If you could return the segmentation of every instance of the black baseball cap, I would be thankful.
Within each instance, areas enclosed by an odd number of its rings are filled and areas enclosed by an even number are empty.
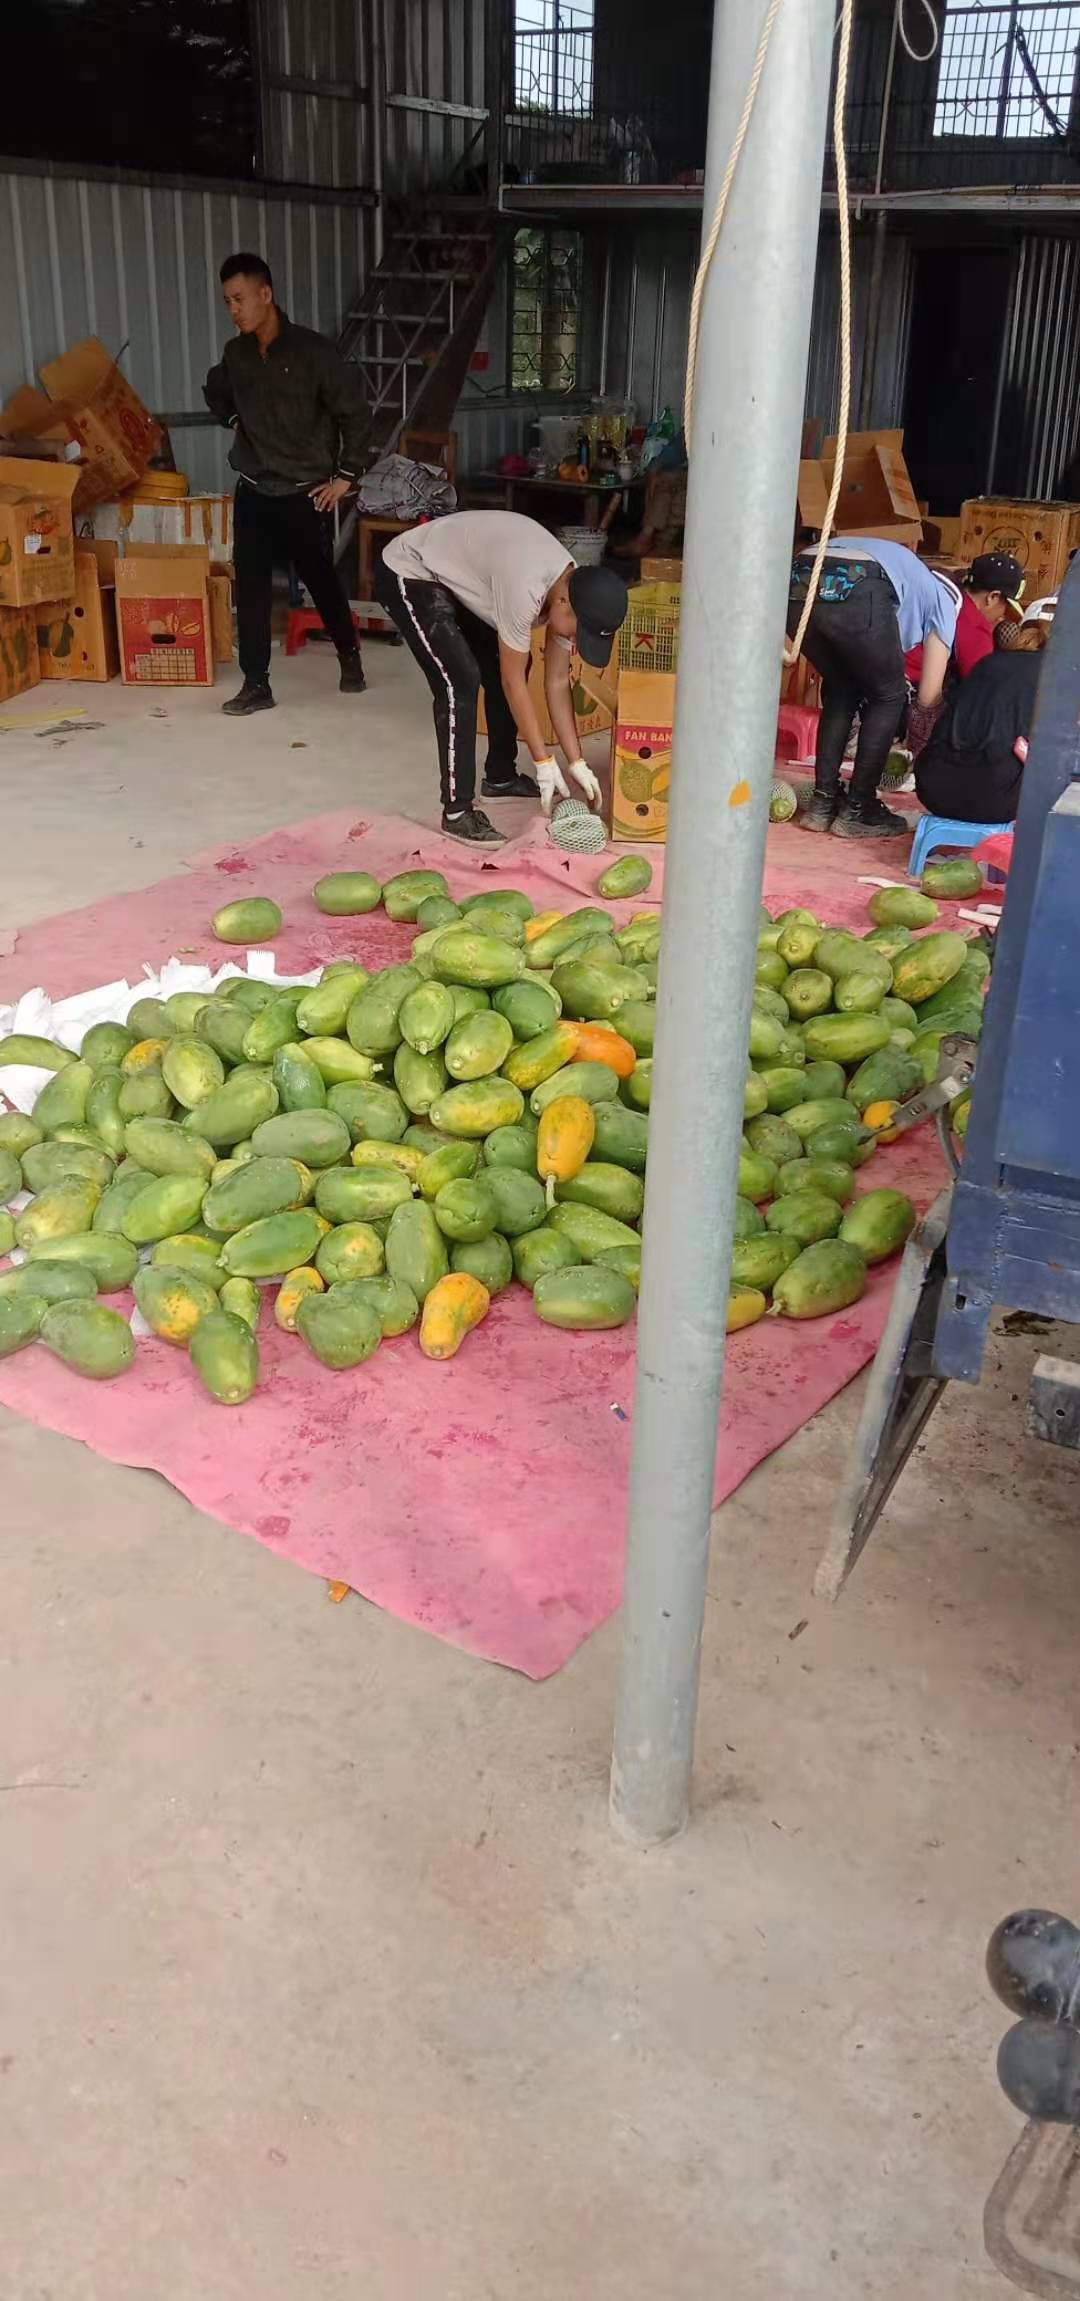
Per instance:
[[[576,648],[583,662],[602,670],[609,661],[615,637],[627,614],[628,602],[626,583],[614,569],[600,565],[575,567],[569,582],[569,597],[577,618]]]
[[[1024,572],[1019,562],[1009,555],[1001,553],[988,553],[976,558],[972,565],[967,580],[968,588],[975,591],[1000,592],[1011,606],[1019,608],[1024,588]]]

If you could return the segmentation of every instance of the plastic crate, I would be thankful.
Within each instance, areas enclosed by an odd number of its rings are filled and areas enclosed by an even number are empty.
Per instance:
[[[625,671],[674,673],[677,668],[681,590],[679,584],[656,582],[632,588],[628,595],[628,612],[620,632],[619,667]]]

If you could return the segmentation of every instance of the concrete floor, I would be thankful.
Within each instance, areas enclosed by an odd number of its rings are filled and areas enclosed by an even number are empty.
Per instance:
[[[558,1678],[538,1687],[440,1646],[353,1599],[332,1607],[321,1584],[196,1513],[168,1487],[2,1416],[7,1576],[0,1702],[3,1955],[0,1959],[0,2296],[17,2301],[596,2301],[987,2301],[1006,2290],[981,2253],[981,2205],[1020,2126],[996,2088],[992,2058],[1005,2022],[981,1975],[986,1936],[1008,1908],[1032,1902],[1080,1913],[1072,1827],[1080,1751],[1075,1685],[1080,1609],[1076,1463],[1022,1436],[1022,1400],[1039,1340],[996,1332],[982,1388],[948,1396],[839,1609],[823,1613],[808,1593],[862,1386],[857,1385],[746,1483],[718,1516],[711,1569],[694,1827],[679,1844],[642,1859],[609,1835],[604,1802],[619,1629],[610,1624]],[[0,865],[0,925],[157,877],[205,845],[354,801],[434,817],[427,711],[410,662],[373,646],[369,696],[339,700],[325,659],[282,667],[276,716],[233,728],[198,694],[152,705],[115,687],[68,694],[105,727],[63,739],[0,730],[7,841]],[[42,688],[5,710],[31,721],[58,696]]]

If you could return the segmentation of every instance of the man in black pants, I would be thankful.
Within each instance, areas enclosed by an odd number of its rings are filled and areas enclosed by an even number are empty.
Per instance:
[[[584,759],[572,702],[570,668],[575,647],[585,663],[603,668],[627,611],[626,584],[613,570],[600,566],[577,567],[558,539],[528,517],[496,511],[474,511],[447,516],[408,531],[386,545],[376,576],[375,594],[405,639],[431,688],[440,770],[444,831],[475,844],[501,843],[501,835],[475,803],[477,697],[484,688],[489,738],[482,791],[490,798],[539,798],[549,814],[556,793],[572,795],[545,741],[527,682],[533,626],[545,625],[544,673],[546,702],[574,791],[594,807],[600,803],[600,786]],[[537,779],[516,770],[518,740],[528,745]]]
[[[271,271],[260,256],[242,251],[227,258],[220,270],[226,308],[238,333],[206,378],[203,394],[214,418],[236,433],[229,460],[238,475],[234,506],[234,553],[239,656],[244,685],[222,708],[228,715],[245,716],[275,705],[269,681],[273,568],[294,565],[339,654],[341,691],[363,693],[365,681],[348,600],[334,565],[331,511],[359,482],[371,429],[357,369],[347,364],[326,337],[292,323],[275,301]]]

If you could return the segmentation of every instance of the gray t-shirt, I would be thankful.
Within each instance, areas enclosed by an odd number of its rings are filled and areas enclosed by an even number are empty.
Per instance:
[[[530,651],[531,633],[549,591],[573,561],[565,546],[532,518],[496,510],[453,513],[404,533],[385,546],[383,564],[404,581],[439,582],[478,618],[494,628],[503,642],[522,653]]]

